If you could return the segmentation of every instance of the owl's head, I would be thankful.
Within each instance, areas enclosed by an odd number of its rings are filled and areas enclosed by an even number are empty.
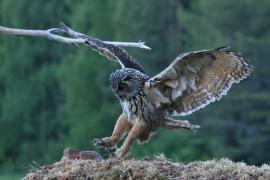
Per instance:
[[[120,99],[125,99],[130,98],[137,95],[137,94],[143,90],[144,84],[149,78],[147,75],[137,70],[129,68],[124,68],[122,69],[116,70],[115,72],[111,74],[110,79],[110,84],[112,88],[112,89]]]

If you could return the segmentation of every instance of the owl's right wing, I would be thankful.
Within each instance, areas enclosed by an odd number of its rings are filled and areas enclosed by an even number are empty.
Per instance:
[[[248,65],[244,60],[233,52],[225,49],[227,48],[219,48],[212,50],[207,50],[185,53],[178,56],[171,65],[170,65],[163,71],[151,79],[146,83],[150,100],[153,103],[159,107],[163,108],[169,115],[187,115],[199,109],[204,107],[210,103],[220,99],[224,95],[225,95],[233,83],[237,83],[248,76],[252,70],[252,66]]]
[[[98,39],[81,33],[73,31],[72,29],[68,27],[63,23],[61,21],[60,25],[61,29],[68,33],[72,31],[72,36],[80,38],[85,40],[85,43],[89,45],[92,49],[97,51],[100,54],[111,60],[118,62],[122,68],[130,68],[138,70],[143,73],[146,74],[144,69],[142,67],[132,56],[127,53],[127,51],[120,47],[115,45],[109,44]]]
[[[88,44],[95,50],[99,52],[99,54],[100,54],[106,57],[119,63],[122,68],[130,68],[138,70],[143,73],[146,74],[145,70],[142,67],[130,54],[128,54],[126,50],[118,46],[112,45],[113,44],[108,44],[98,39],[87,36],[87,38],[85,38],[87,44]]]

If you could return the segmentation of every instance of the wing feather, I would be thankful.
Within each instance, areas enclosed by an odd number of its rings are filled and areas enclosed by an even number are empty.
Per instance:
[[[204,107],[210,103],[221,99],[221,97],[227,93],[233,83],[237,83],[248,76],[252,71],[252,66],[247,64],[244,60],[233,52],[223,48],[219,48],[214,50],[208,50],[186,53],[179,55],[170,66],[154,77],[149,81],[156,82],[155,86],[150,88],[149,92],[152,90],[160,92],[164,98],[170,99],[170,101],[165,103],[160,102],[161,105],[169,115],[187,115],[199,109]],[[159,101],[157,98],[155,101]]]

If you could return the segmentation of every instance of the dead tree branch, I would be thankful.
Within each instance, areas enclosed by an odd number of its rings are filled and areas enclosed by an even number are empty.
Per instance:
[[[60,27],[58,28],[52,28],[45,30],[37,30],[21,29],[9,28],[1,26],[0,27],[0,34],[20,35],[23,36],[37,36],[46,38],[52,40],[57,41],[62,43],[78,45],[76,44],[86,44],[87,46],[86,39],[90,38],[95,39],[95,38],[86,35],[75,31],[68,27],[63,23],[60,23]],[[102,41],[103,43],[124,47],[132,47],[146,49],[150,50],[151,48],[145,45],[145,42],[126,42],[106,41]],[[60,32],[64,33],[70,36],[72,37],[66,37],[58,34],[56,33],[60,33]]]

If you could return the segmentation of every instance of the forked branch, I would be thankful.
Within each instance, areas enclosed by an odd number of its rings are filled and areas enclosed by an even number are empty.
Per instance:
[[[63,43],[76,45],[79,44],[85,44],[87,45],[85,38],[91,38],[96,39],[94,38],[86,35],[75,31],[68,27],[63,23],[60,23],[60,27],[58,28],[53,28],[45,30],[37,30],[21,29],[9,28],[1,26],[0,27],[0,33],[5,34],[15,35],[28,36],[38,36]],[[106,41],[101,41],[107,44],[109,44],[117,46],[128,47],[132,47],[146,49],[150,50],[151,48],[145,45],[145,43],[140,41],[141,42],[126,42]],[[63,36],[58,33],[62,33],[61,32],[66,34],[70,36],[70,37]]]

